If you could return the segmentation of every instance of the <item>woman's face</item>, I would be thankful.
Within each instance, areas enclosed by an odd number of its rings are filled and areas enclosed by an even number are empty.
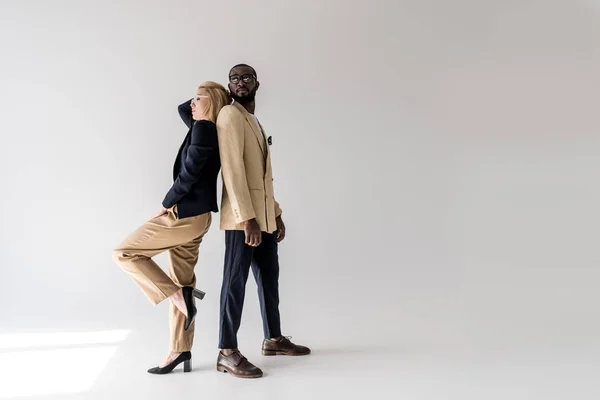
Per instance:
[[[205,110],[207,110],[210,100],[204,88],[198,88],[194,97],[191,102],[192,114],[194,120],[200,120],[205,118]]]

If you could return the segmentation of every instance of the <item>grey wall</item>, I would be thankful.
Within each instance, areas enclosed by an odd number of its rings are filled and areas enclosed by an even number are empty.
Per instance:
[[[288,227],[288,237],[281,247],[283,331],[306,338],[353,343],[384,334],[401,341],[437,339],[472,345],[491,340],[559,343],[565,336],[586,340],[597,336],[598,231],[600,122],[596,109],[600,95],[599,1],[515,1],[436,0],[347,2],[339,0],[319,1],[142,2],[2,1],[0,16],[0,248],[2,329],[27,329],[117,326],[153,323],[166,334],[166,313],[157,314],[110,258],[113,246],[156,211],[170,184],[172,163],[186,130],[175,109],[204,80],[226,81],[228,68],[241,61],[255,65],[261,82],[257,112],[274,141],[272,148],[276,190]],[[202,340],[214,343],[224,242],[216,220],[200,251],[198,282],[208,293],[202,317],[207,326]],[[250,283],[243,332],[260,337],[260,325],[254,283]]]

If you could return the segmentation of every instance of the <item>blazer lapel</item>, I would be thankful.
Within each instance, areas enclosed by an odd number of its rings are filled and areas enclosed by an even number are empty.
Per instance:
[[[183,153],[186,146],[190,140],[191,136],[191,133],[192,129],[189,129],[189,130],[184,139],[180,147],[174,164],[173,171],[173,180],[176,180],[177,176],[178,176],[181,169],[181,164],[182,164],[184,160]]]
[[[252,115],[250,115],[248,111],[242,106],[238,103],[234,101],[234,105],[241,111],[245,118],[247,122],[250,126],[255,135],[255,136],[258,141],[260,148],[266,156],[267,150],[265,147],[265,140],[262,133],[257,130],[256,123]]]
[[[259,125],[262,131],[262,135],[264,135],[264,137],[261,142],[264,145],[266,145],[265,154],[265,156],[268,160],[270,153],[270,146],[269,146],[267,141],[268,136],[264,128],[260,122],[259,121]]]
[[[271,170],[272,166],[271,167],[270,147],[267,142],[267,134],[264,128],[260,122],[259,121],[259,125],[264,135],[264,141],[262,142],[266,143],[265,162],[265,177],[268,176]]]

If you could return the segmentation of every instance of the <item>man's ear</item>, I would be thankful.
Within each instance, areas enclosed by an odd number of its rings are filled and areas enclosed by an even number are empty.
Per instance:
[[[258,81],[256,81],[256,90],[258,90],[260,86],[260,82]]]

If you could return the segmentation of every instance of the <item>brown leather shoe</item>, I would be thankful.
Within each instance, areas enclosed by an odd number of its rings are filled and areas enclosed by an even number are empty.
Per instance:
[[[221,372],[226,372],[238,378],[258,378],[263,376],[263,371],[251,363],[237,350],[227,357],[220,350],[217,362],[217,370]]]
[[[268,339],[264,339],[262,346],[262,354],[266,356],[282,355],[293,356],[298,356],[307,355],[311,353],[311,351],[308,347],[297,345],[291,342],[289,337],[282,336],[276,341]]]

